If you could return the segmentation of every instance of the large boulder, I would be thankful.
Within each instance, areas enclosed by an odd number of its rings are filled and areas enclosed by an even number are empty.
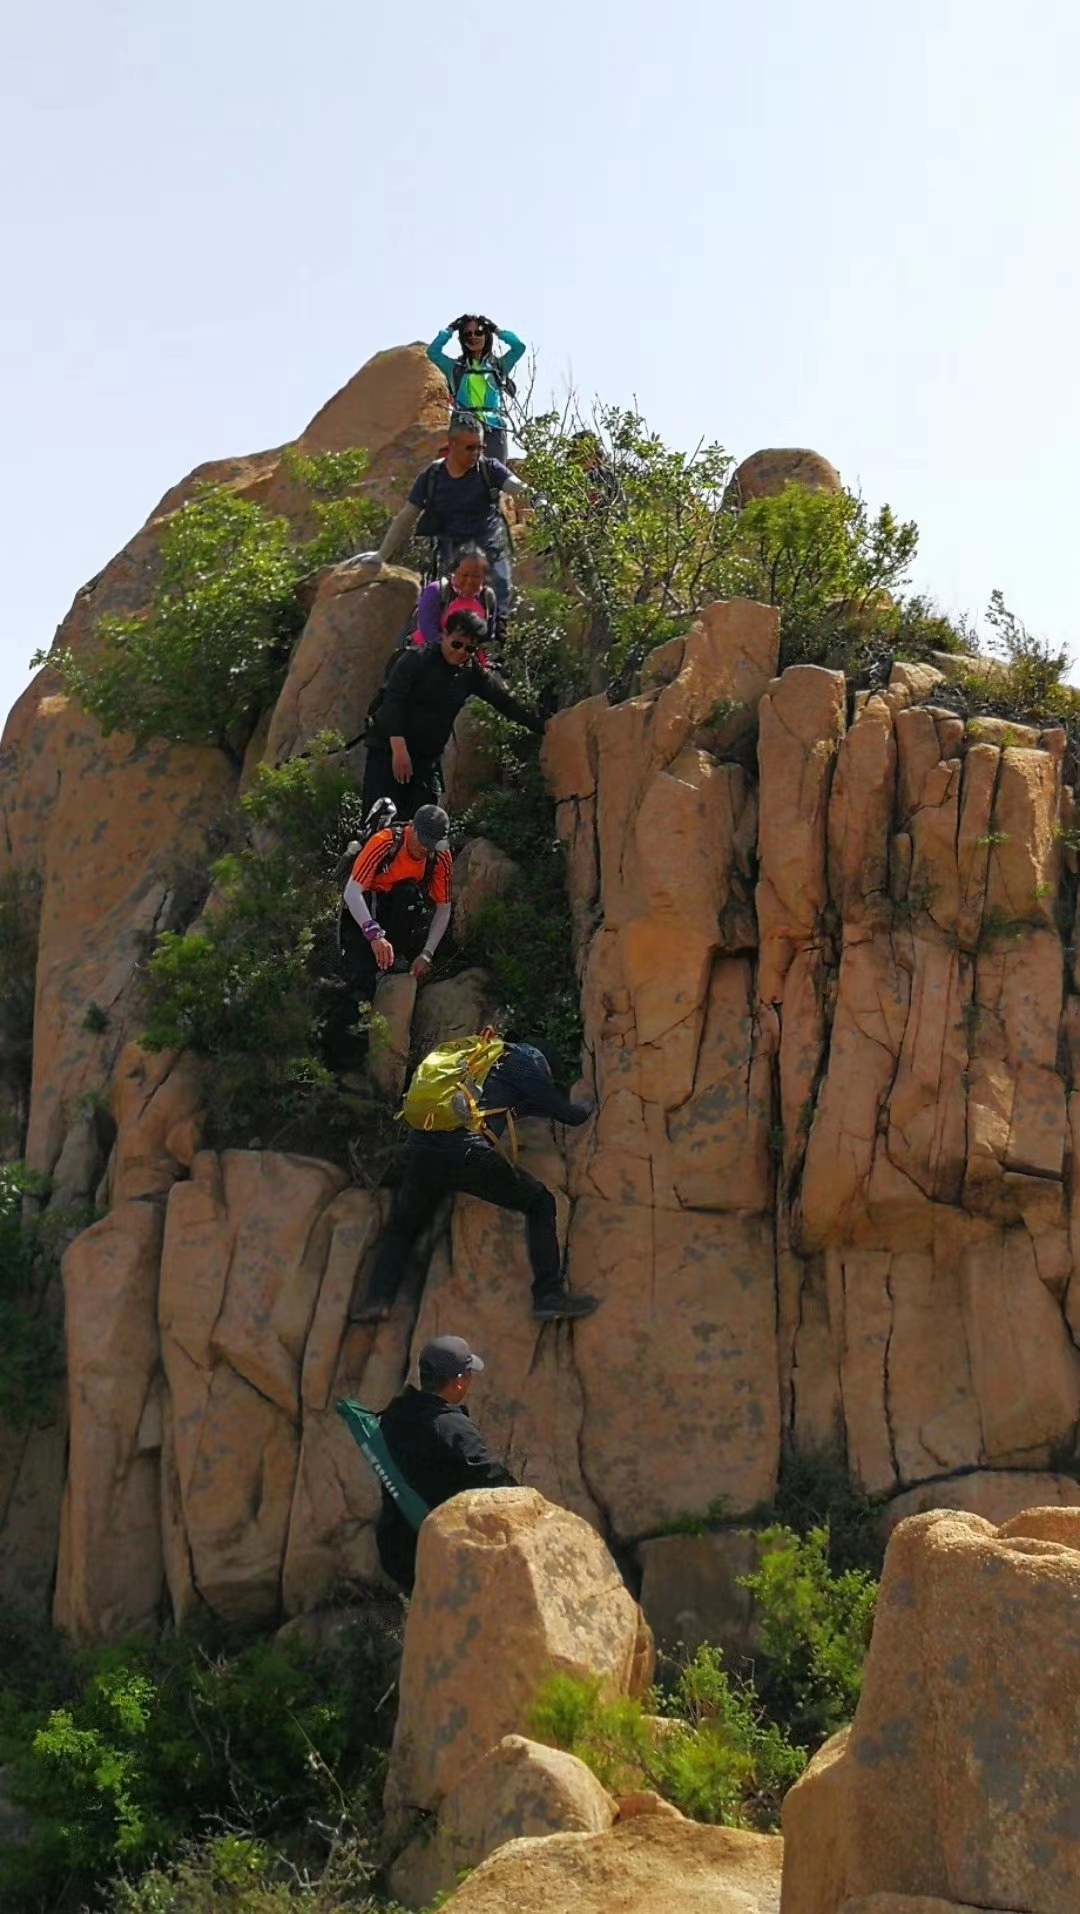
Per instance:
[[[779,494],[788,485],[794,484],[812,490],[837,491],[843,489],[840,474],[822,455],[806,448],[768,448],[756,452],[741,462],[733,476],[730,489],[738,503],[745,504],[755,499]]]
[[[564,1834],[515,1841],[496,1851],[444,1904],[444,1914],[612,1914],[728,1914],[778,1914],[782,1843],[778,1837],[697,1824],[659,1803],[660,1811],[621,1815],[612,1830],[601,1834]]]
[[[890,1542],[862,1693],[852,1728],[825,1745],[784,1803],[784,1914],[850,1914],[851,1896],[927,1896],[980,1908],[1023,1909],[1026,1914],[1073,1914],[1080,1901],[1080,1826],[1075,1809],[1080,1770],[1076,1724],[1080,1700],[1080,1659],[1075,1650],[1076,1615],[1080,1609],[1080,1509],[1059,1507],[1022,1514],[997,1530],[977,1516],[936,1511],[901,1523]]]
[[[383,678],[386,665],[416,606],[417,582],[411,573],[388,567],[375,581],[344,564],[321,575],[312,608],[290,661],[289,670],[271,719],[263,758],[271,766],[303,752],[317,733],[333,730],[351,745],[364,731],[369,705]]]
[[[603,1541],[582,1518],[549,1503],[534,1489],[467,1491],[433,1512],[420,1530],[416,1586],[407,1621],[398,1715],[386,1787],[387,1808],[434,1809],[463,1774],[505,1736],[526,1730],[537,1691],[555,1673],[600,1678],[610,1695],[642,1694],[652,1676],[652,1638]]]
[[[507,1735],[458,1781],[443,1801],[434,1831],[422,1829],[391,1869],[390,1884],[394,1895],[410,1907],[426,1908],[438,1893],[453,1888],[461,1876],[509,1841],[560,1832],[599,1833],[611,1828],[617,1806],[588,1768],[574,1756],[517,1735]]]

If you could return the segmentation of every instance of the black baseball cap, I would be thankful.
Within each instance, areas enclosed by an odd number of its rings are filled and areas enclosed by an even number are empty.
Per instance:
[[[481,1358],[471,1351],[463,1338],[452,1336],[443,1336],[431,1340],[424,1345],[419,1355],[419,1367],[421,1378],[441,1384],[449,1382],[466,1373],[483,1371],[485,1366]]]

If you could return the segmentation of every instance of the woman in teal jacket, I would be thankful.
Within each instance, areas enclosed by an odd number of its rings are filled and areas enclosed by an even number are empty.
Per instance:
[[[507,435],[503,395],[513,396],[514,388],[509,375],[526,350],[524,343],[511,332],[499,328],[483,315],[462,315],[441,331],[427,348],[427,356],[446,377],[454,410],[474,413],[484,428],[484,456],[506,463]],[[444,348],[456,332],[462,351],[456,360],[449,357]],[[496,337],[507,349],[496,355],[493,349]]]

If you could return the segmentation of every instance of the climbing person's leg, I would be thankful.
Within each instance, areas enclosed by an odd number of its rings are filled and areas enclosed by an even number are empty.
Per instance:
[[[377,976],[377,964],[370,945],[349,910],[342,908],[340,951],[342,982],[334,991],[324,1019],[322,1049],[330,1066],[338,1072],[352,1072],[362,1067],[367,1047],[366,1034],[355,1034],[360,1003],[371,1003]]]
[[[554,1194],[538,1179],[479,1138],[471,1138],[455,1159],[452,1187],[524,1216],[532,1276],[533,1314],[544,1320],[590,1315],[599,1305],[594,1297],[571,1294],[563,1281],[556,1223],[557,1212]]]
[[[413,759],[413,773],[409,781],[403,784],[394,779],[389,745],[369,744],[363,784],[362,807],[365,816],[376,799],[388,797],[395,803],[398,819],[410,819],[423,804],[440,804],[443,787],[441,760]]]
[[[350,1311],[350,1320],[378,1322],[389,1316],[414,1243],[433,1216],[448,1187],[439,1158],[441,1153],[429,1149],[420,1154],[415,1146],[411,1149],[403,1180],[395,1197],[389,1221],[380,1243],[364,1300]]]
[[[363,783],[362,810],[365,817],[374,803],[381,798],[389,798],[397,805],[400,788],[393,775],[390,747],[378,740],[370,739],[367,746]]]
[[[484,457],[505,464],[507,460],[508,446],[508,436],[505,427],[498,427],[487,425],[484,429]]]
[[[489,562],[489,580],[499,608],[508,611],[512,595],[512,565],[508,534],[504,530],[483,545]]]

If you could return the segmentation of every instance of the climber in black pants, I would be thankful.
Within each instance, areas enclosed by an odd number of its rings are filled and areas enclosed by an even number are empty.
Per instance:
[[[450,612],[439,644],[401,652],[371,706],[363,798],[365,814],[379,798],[391,798],[400,813],[409,815],[422,804],[439,804],[443,790],[442,755],[452,733],[455,719],[471,698],[480,698],[506,717],[540,735],[544,729],[541,717],[514,698],[499,677],[479,662],[476,654],[484,641],[487,627],[475,614],[464,610]]]
[[[484,1135],[460,1130],[449,1132],[413,1132],[406,1169],[376,1261],[365,1300],[351,1315],[357,1321],[380,1321],[388,1317],[413,1245],[445,1196],[460,1191],[524,1215],[532,1277],[532,1315],[539,1321],[583,1318],[600,1306],[594,1297],[570,1292],[563,1280],[557,1232],[555,1198],[543,1183],[508,1158]],[[507,1110],[515,1118],[537,1115],[577,1127],[592,1115],[591,1106],[572,1102],[556,1088],[547,1058],[534,1045],[510,1044],[485,1081],[480,1101],[489,1129],[497,1135],[505,1134]]]

